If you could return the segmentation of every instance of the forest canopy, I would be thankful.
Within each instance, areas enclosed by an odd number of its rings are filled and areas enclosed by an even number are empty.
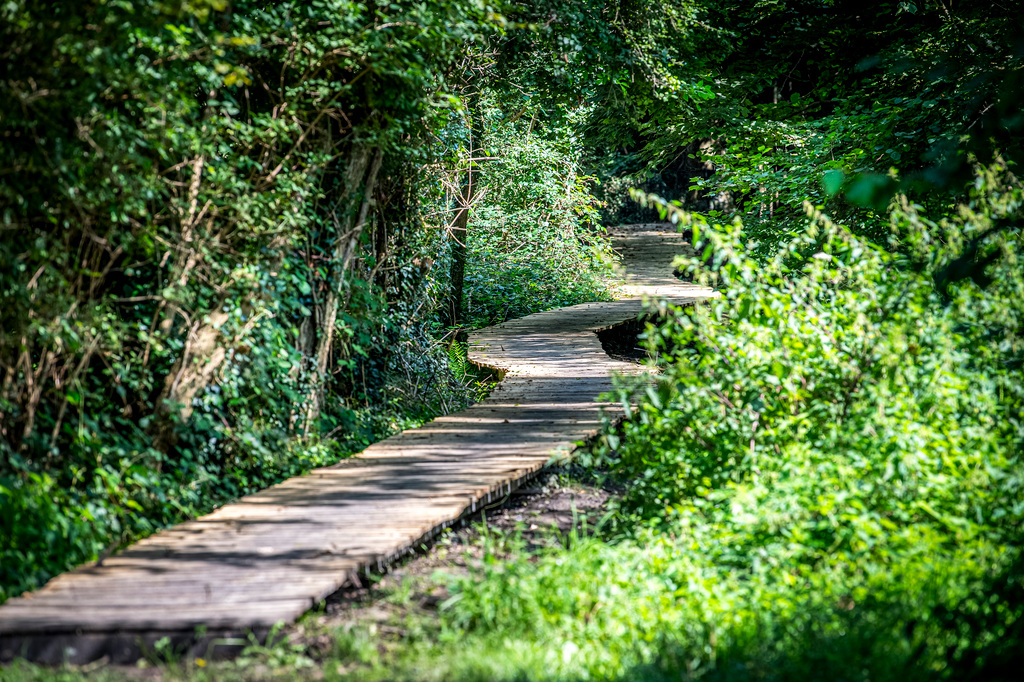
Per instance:
[[[1024,13],[1012,2],[799,0],[450,0],[382,3],[345,0],[11,0],[0,12],[0,601],[41,586],[52,576],[252,491],[351,455],[385,436],[468,404],[486,390],[484,373],[466,362],[466,332],[546,309],[608,298],[612,254],[605,226],[667,220],[690,235],[697,257],[677,260],[679,276],[715,286],[722,296],[707,304],[653,311],[642,339],[662,370],[654,385],[621,380],[613,399],[627,410],[623,424],[610,423],[578,465],[619,491],[603,529],[568,548],[519,553],[452,582],[453,599],[437,616],[469,652],[505,651],[511,666],[493,677],[553,679],[807,678],[935,679],[1010,679],[1021,663],[1023,599],[1024,279],[1020,262],[1024,123]]]

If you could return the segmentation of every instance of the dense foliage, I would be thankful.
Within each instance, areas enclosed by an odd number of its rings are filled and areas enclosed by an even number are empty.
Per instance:
[[[1010,6],[987,7],[973,3],[881,2],[870,5],[844,0],[801,0],[781,3],[707,3],[706,21],[722,30],[710,39],[714,57],[705,58],[702,72],[712,95],[698,106],[659,112],[659,125],[644,131],[638,155],[649,163],[637,176],[674,176],[685,170],[684,186],[669,198],[685,199],[689,208],[743,216],[748,233],[769,246],[800,228],[805,200],[824,205],[830,216],[849,221],[856,229],[883,244],[887,238],[885,208],[897,189],[908,192],[935,212],[949,210],[973,176],[971,154],[987,163],[996,149],[1009,158],[1020,158],[1023,42],[1020,37],[1024,14]],[[857,207],[871,208],[873,220]]]
[[[483,174],[487,186],[479,208],[474,214],[469,235],[472,259],[477,265],[467,281],[466,307],[472,320],[481,326],[524,315],[551,304],[569,305],[582,300],[599,300],[604,294],[599,276],[608,260],[607,244],[593,227],[599,222],[597,201],[590,192],[595,179],[580,172],[582,146],[573,131],[577,120],[560,117],[541,122],[525,102],[517,111],[507,101],[503,110],[495,107],[496,117],[485,143],[500,156],[488,162]]]
[[[368,4],[330,0],[314,2],[24,2],[0,7],[0,125],[4,141],[0,154],[0,293],[0,601],[141,534],[359,449],[395,429],[466,402],[466,365],[447,326],[461,321],[444,313],[454,259],[452,217],[466,205],[458,189],[480,147],[464,122],[482,107],[471,95],[489,61],[478,46],[502,32],[506,19],[482,2]],[[500,152],[484,181],[502,189],[476,196],[468,270],[470,319],[480,323],[600,295],[600,245],[580,223],[591,211],[577,148],[563,127],[525,132],[502,120],[523,108],[487,101],[487,133],[500,145],[515,132],[520,148]],[[554,243],[572,272],[523,259]],[[510,307],[503,294],[533,266],[541,273]],[[551,222],[536,233],[532,223],[542,214]],[[560,136],[567,141],[552,149],[546,140]]]

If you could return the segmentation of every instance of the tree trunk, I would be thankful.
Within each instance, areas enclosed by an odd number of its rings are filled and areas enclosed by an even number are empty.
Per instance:
[[[328,368],[334,331],[341,300],[344,277],[357,250],[361,234],[365,225],[382,159],[382,150],[360,145],[354,149],[345,174],[344,196],[340,202],[341,216],[335,222],[337,232],[332,251],[332,267],[329,279],[329,290],[318,321],[316,353],[316,378],[308,399],[305,429],[307,435],[321,413],[324,378]]]
[[[164,386],[157,401],[153,431],[155,448],[166,453],[177,442],[174,433],[174,418],[187,419],[193,413],[192,402],[196,395],[209,384],[228,353],[222,343],[221,326],[228,320],[228,314],[219,311],[209,315],[206,324],[195,323],[189,331],[182,354],[172,367],[164,382]]]
[[[220,327],[228,320],[228,314],[217,311],[209,315],[205,323],[197,322],[188,330],[181,356],[172,366],[157,399],[150,432],[154,435],[154,448],[166,454],[175,443],[174,425],[175,417],[186,419],[193,413],[192,402],[197,393],[209,383],[226,356],[226,351],[220,344]],[[200,211],[198,204],[205,158],[200,154],[189,163],[191,174],[187,199],[188,209],[181,211],[179,243],[171,272],[171,284],[182,288],[187,285],[190,273],[197,266],[199,250],[196,245],[196,228],[209,205],[209,201]],[[175,315],[175,304],[164,297],[158,305],[154,320],[162,318],[157,327],[165,334],[171,334]]]
[[[479,105],[479,92],[471,79],[465,88],[470,91],[466,98],[467,111],[470,121],[470,136],[468,148],[468,167],[461,187],[458,210],[451,231],[451,237],[453,241],[450,271],[450,287],[446,310],[446,317],[450,327],[459,327],[463,320],[462,310],[463,306],[466,259],[467,255],[468,223],[471,205],[477,190],[474,173],[478,174],[476,157],[478,151],[482,151],[481,143],[483,130],[482,112]]]

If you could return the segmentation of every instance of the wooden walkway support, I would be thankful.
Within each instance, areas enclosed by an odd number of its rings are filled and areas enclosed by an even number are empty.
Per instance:
[[[682,303],[712,296],[711,290],[683,283],[672,276],[671,259],[688,248],[683,237],[664,224],[617,227],[612,233],[626,269],[622,300],[579,305],[532,315],[474,333],[470,340],[469,360],[504,372],[504,379],[484,402],[376,443],[354,458],[289,480],[225,506],[211,514],[158,533],[97,564],[87,565],[55,578],[39,590],[0,605],[0,661],[22,656],[35,661],[84,663],[107,655],[112,661],[132,661],[161,638],[168,636],[175,645],[204,656],[217,639],[252,632],[261,637],[276,623],[293,621],[364,570],[381,570],[465,515],[504,495],[535,474],[559,453],[567,453],[598,430],[602,408],[594,399],[610,388],[612,371],[637,371],[636,366],[611,359],[603,350],[595,332],[637,317],[647,296]]]

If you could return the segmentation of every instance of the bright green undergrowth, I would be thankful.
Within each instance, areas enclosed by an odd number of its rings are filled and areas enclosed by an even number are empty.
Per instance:
[[[445,628],[407,634],[396,657],[381,656],[373,646],[358,643],[379,641],[373,632],[359,629],[339,635],[338,658],[345,663],[363,662],[350,679],[479,680],[880,679],[957,679],[956,673],[971,670],[961,662],[982,651],[998,661],[1021,613],[973,596],[981,589],[1002,598],[1019,599],[1021,572],[993,550],[975,547],[928,553],[941,542],[919,542],[920,556],[861,571],[854,579],[836,572],[818,572],[793,583],[783,567],[736,575],[702,555],[701,549],[663,536],[647,536],[616,544],[597,539],[582,541],[571,550],[492,563],[475,581],[463,583],[462,599],[447,611]],[[1015,581],[1011,590],[992,592],[1006,576]]]

